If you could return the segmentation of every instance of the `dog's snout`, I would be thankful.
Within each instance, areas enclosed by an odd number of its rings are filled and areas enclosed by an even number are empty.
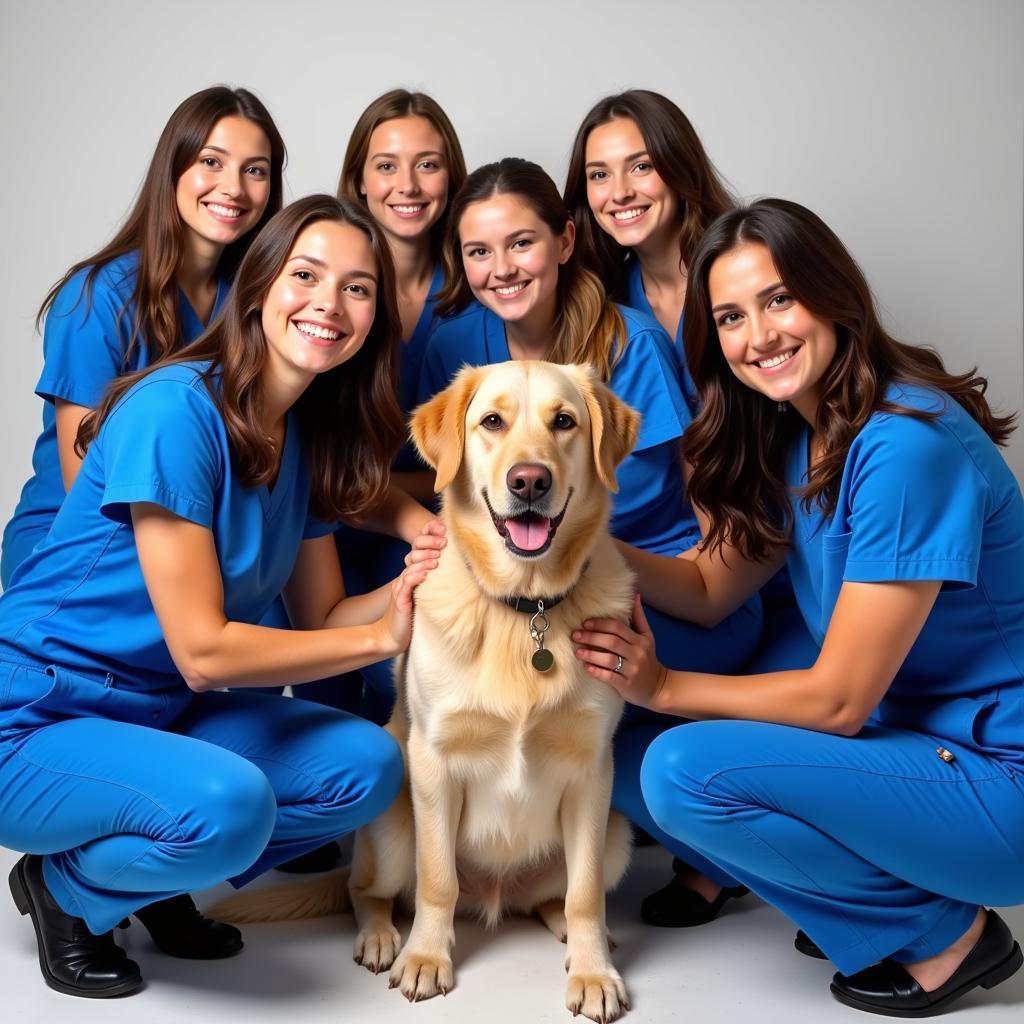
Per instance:
[[[546,495],[550,489],[552,484],[551,471],[545,466],[540,464],[523,462],[512,466],[506,477],[507,488],[515,495],[522,500],[528,502],[536,501]]]

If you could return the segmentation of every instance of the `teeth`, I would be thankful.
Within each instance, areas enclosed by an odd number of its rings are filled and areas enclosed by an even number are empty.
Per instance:
[[[397,212],[404,214],[412,214],[420,212],[421,210],[425,208],[426,204],[406,205],[399,205],[395,204],[392,208]]]
[[[298,322],[294,325],[301,332],[312,337],[333,341],[338,339],[340,332],[327,329],[315,324],[304,322]]]
[[[494,289],[499,295],[506,297],[516,294],[525,288],[528,282],[521,282],[513,285],[502,287],[498,287]]]
[[[765,369],[776,367],[789,360],[795,354],[795,350],[789,351],[767,359],[758,361],[756,365],[760,368]]]
[[[613,217],[616,221],[625,222],[635,219],[644,214],[648,208],[635,208],[627,210],[614,212]]]
[[[207,206],[210,211],[220,216],[235,218],[239,217],[243,213],[242,209],[223,206],[215,203],[208,203]]]

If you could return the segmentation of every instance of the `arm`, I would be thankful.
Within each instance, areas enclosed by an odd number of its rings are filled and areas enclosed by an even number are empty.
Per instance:
[[[55,419],[59,462],[65,491],[70,491],[81,467],[82,459],[75,450],[75,440],[82,420],[90,412],[89,408],[59,398],[55,400]]]
[[[130,507],[141,569],[172,658],[190,688],[200,691],[223,687],[300,683],[336,675],[393,656],[406,648],[411,634],[412,592],[437,562],[434,547],[412,552],[402,575],[392,584],[359,598],[345,599],[333,538],[329,536],[304,542],[286,591],[287,603],[305,629],[283,630],[229,621],[224,614],[224,592],[212,531],[154,504],[139,502]]]
[[[426,524],[435,520],[435,516],[399,484],[397,477],[433,476],[429,474],[392,474],[392,480],[384,500],[361,519],[352,521],[356,526],[402,539],[411,544],[416,536],[422,531]]]
[[[696,719],[728,718],[770,722],[851,736],[856,734],[888,689],[928,618],[941,586],[941,581],[903,581],[880,583],[843,583],[819,658],[811,668],[748,676],[725,676],[667,670],[654,659],[653,641],[638,599],[634,611],[634,630],[615,620],[590,620],[572,637],[583,646],[576,652],[592,675],[612,686],[627,700],[661,712]],[[611,671],[619,654],[623,659],[622,672]]]
[[[435,499],[434,483],[435,475],[431,469],[422,471],[397,471],[392,473],[393,482],[416,501],[424,505],[432,503]]]

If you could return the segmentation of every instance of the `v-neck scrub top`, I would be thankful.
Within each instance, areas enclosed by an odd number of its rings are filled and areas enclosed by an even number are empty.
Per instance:
[[[226,427],[204,380],[202,362],[161,367],[136,384],[113,409],[89,449],[76,483],[57,515],[49,533],[26,560],[13,586],[0,597],[0,641],[33,659],[92,674],[111,673],[125,690],[178,692],[183,707],[190,696],[169,654],[141,572],[131,522],[131,503],[151,502],[212,531],[224,584],[224,614],[229,620],[257,623],[287,583],[302,539],[329,533],[334,526],[308,518],[310,486],[294,418],[289,415],[280,469],[274,488],[245,486],[235,475]]]
[[[91,268],[83,268],[61,287],[46,317],[43,342],[44,367],[35,392],[44,400],[42,433],[38,436],[32,457],[33,475],[24,486],[16,511],[4,532],[1,576],[5,588],[18,567],[46,533],[66,495],[59,461],[54,404],[59,399],[90,409],[98,405],[111,381],[120,376],[148,366],[152,358],[145,338],[139,338],[130,355],[127,351],[135,313],[131,299],[138,275],[138,254],[132,251],[100,267],[90,287],[85,284]],[[194,341],[205,327],[182,292],[179,296],[182,345]],[[211,319],[217,314],[227,296],[228,284],[221,280],[218,287]]]

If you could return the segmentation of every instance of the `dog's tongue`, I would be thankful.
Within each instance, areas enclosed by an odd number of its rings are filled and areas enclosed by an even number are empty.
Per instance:
[[[510,538],[515,546],[521,550],[528,551],[533,551],[542,547],[547,540],[550,529],[550,520],[533,513],[525,513],[524,515],[506,520],[506,527]]]

